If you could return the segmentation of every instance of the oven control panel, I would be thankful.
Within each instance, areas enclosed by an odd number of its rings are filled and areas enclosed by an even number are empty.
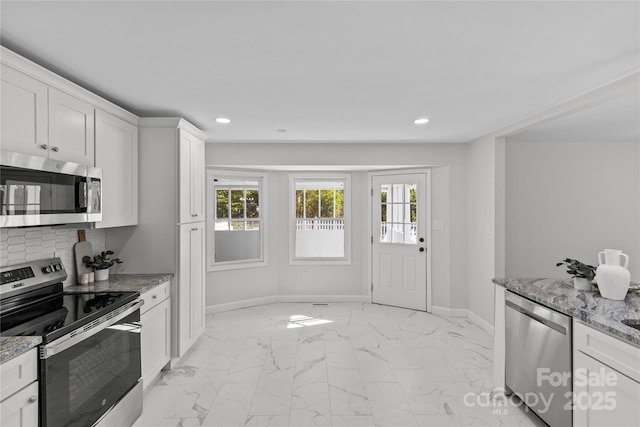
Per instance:
[[[42,286],[62,282],[67,278],[67,275],[62,262],[60,258],[48,258],[46,259],[36,260],[17,265],[2,267],[0,270],[0,295],[4,297],[10,295],[17,293],[34,286]]]
[[[0,285],[11,283],[16,281],[23,280],[35,277],[32,267],[28,266],[30,267],[25,267],[17,269],[7,271],[3,271],[0,274]]]

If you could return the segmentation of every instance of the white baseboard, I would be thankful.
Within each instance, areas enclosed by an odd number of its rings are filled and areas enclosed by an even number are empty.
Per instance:
[[[244,308],[273,303],[277,302],[276,296],[269,296],[265,297],[243,300],[227,303],[213,305],[207,306],[205,310],[206,314],[209,314],[234,310]]]
[[[365,303],[370,302],[369,296],[365,295],[278,295],[276,298],[277,302],[300,303]]]
[[[455,309],[444,307],[436,306],[432,306],[431,313],[437,315],[445,316],[450,317],[457,317],[457,318],[461,317],[465,318],[468,317],[468,309]]]
[[[367,295],[278,295],[244,300],[221,304],[214,305],[206,307],[206,314],[216,313],[278,302],[293,303],[369,303],[371,298]],[[493,335],[494,331],[494,327],[473,312],[467,309],[458,309],[436,306],[432,306],[432,314],[458,318],[467,318],[473,323],[489,333]]]
[[[370,302],[369,296],[363,295],[278,295],[244,300],[221,304],[207,306],[205,312],[209,314],[239,309],[278,302],[295,303],[363,303]]]
[[[494,326],[489,323],[470,310],[466,310],[468,311],[468,318],[471,322],[475,324],[487,332],[492,335],[494,334]]]
[[[443,307],[436,306],[432,306],[432,314],[450,317],[459,318],[467,318],[471,322],[478,326],[493,336],[494,331],[494,327],[469,309],[454,309]]]

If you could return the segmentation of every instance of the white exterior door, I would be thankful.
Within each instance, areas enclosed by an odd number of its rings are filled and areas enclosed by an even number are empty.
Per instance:
[[[373,198],[372,203],[372,301],[376,303],[418,310],[426,311],[427,307],[427,229],[427,173],[410,173],[408,174],[376,175],[372,177]]]

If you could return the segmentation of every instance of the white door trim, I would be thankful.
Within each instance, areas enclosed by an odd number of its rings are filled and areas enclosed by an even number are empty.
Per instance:
[[[368,232],[366,236],[367,242],[367,293],[369,301],[372,302],[373,270],[372,231],[373,221],[372,215],[373,181],[373,176],[386,176],[419,173],[425,174],[426,184],[426,238],[427,249],[426,260],[426,296],[427,300],[426,309],[428,313],[432,313],[432,253],[433,249],[431,244],[432,238],[432,221],[431,212],[432,208],[431,173],[431,169],[427,168],[422,168],[418,169],[403,169],[384,171],[368,172],[368,200],[367,204],[368,214]]]

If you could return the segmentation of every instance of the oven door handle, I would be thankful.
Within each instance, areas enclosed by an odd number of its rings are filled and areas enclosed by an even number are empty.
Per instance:
[[[127,306],[126,305],[118,309],[120,311],[117,315],[110,317],[110,313],[80,328],[81,332],[73,331],[54,341],[40,348],[40,359],[46,359],[55,355],[88,338],[113,325],[136,311],[143,305],[144,301],[140,299]]]

